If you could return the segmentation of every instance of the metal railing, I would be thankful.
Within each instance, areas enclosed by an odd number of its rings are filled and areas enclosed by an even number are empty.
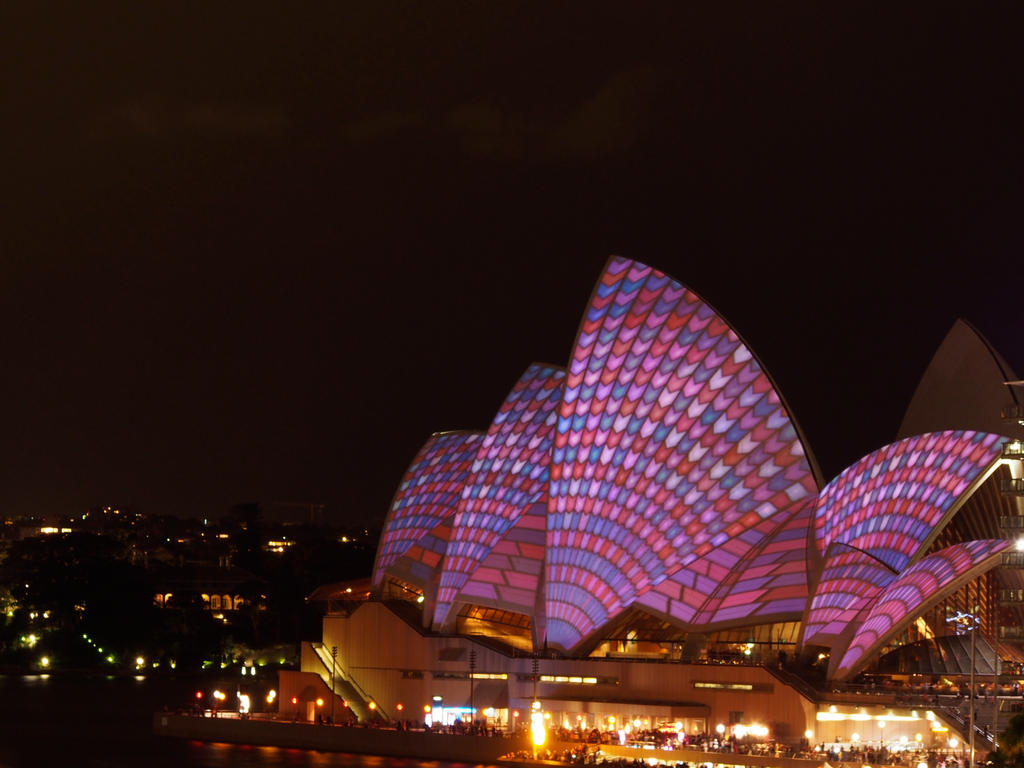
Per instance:
[[[1014,552],[1006,552],[1002,553],[1002,559],[1001,564],[1006,567],[1015,568],[1024,568],[1024,552],[1012,551]]]
[[[1016,422],[1019,424],[1024,425],[1024,405],[1012,404],[1006,406],[1001,409],[1001,417],[1003,421]]]
[[[1002,494],[1015,495],[1024,494],[1024,478],[1003,477],[1000,478],[1000,490]],[[1021,516],[1010,516],[1016,518],[1021,520]]]
[[[325,682],[329,687],[331,683],[330,676],[333,672],[335,679],[339,677],[353,689],[365,703],[375,702],[375,711],[383,718],[387,720],[391,718],[387,714],[375,701],[358,683],[351,674],[336,658],[332,657],[330,650],[321,642],[311,642],[310,644],[324,668],[328,676]]]
[[[1011,440],[1003,444],[1002,451],[1002,457],[1005,459],[1019,459],[1024,458],[1024,443],[1020,440]]]

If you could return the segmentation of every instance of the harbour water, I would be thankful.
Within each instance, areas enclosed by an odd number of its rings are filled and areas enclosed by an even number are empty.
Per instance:
[[[154,711],[188,705],[197,686],[196,679],[151,677],[111,677],[89,674],[64,673],[48,675],[0,675],[0,768],[187,768],[193,766],[200,768],[323,768],[446,768],[460,764],[265,747],[211,743],[159,737],[152,732],[152,715]]]

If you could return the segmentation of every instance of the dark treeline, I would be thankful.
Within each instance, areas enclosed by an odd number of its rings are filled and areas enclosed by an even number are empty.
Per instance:
[[[191,670],[265,655],[295,660],[298,641],[319,636],[319,619],[305,599],[319,584],[368,577],[372,566],[378,532],[309,523],[288,526],[265,521],[257,504],[235,506],[218,524],[175,518],[147,518],[135,512],[96,510],[48,535],[29,528],[29,535],[7,538],[0,559],[0,663],[27,668],[104,667]]]

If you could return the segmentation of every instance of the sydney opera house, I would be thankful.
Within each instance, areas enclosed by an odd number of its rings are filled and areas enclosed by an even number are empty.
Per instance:
[[[511,728],[536,699],[559,726],[607,729],[623,722],[704,732],[758,721],[784,740],[881,739],[887,716],[825,695],[879,682],[936,689],[964,684],[970,669],[989,679],[1001,657],[1005,683],[1019,661],[1024,591],[1015,531],[1023,532],[1020,429],[1010,368],[972,327],[958,320],[926,370],[895,438],[832,478],[823,478],[800,427],[760,360],[727,321],[691,290],[656,269],[622,258],[609,259],[586,306],[568,365],[531,364],[511,389],[486,431],[439,432],[429,437],[406,471],[389,510],[368,589],[324,588],[331,605],[323,621],[323,642],[306,648],[303,669],[325,679],[331,670],[339,696],[357,713],[371,706],[386,716],[449,722],[469,714]],[[976,628],[978,655],[965,661],[964,621]]]

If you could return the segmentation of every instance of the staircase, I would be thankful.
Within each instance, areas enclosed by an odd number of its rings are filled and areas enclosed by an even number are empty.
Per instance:
[[[337,660],[333,659],[329,650],[320,642],[311,642],[311,646],[320,663],[319,675],[329,689],[332,685],[332,669],[334,673],[334,683],[333,687],[337,705],[342,705],[343,701],[347,703],[350,710],[360,721],[383,718],[388,719],[387,715],[379,708],[371,709],[369,705],[371,697],[363,691]]]
[[[997,717],[997,707],[1005,707],[1005,700],[998,702],[993,700],[975,699],[974,705],[975,739],[975,750],[984,754],[995,747],[995,730],[1006,728],[1008,720],[1014,713],[1000,710]],[[941,714],[948,724],[956,726],[959,731],[966,747],[970,738],[970,715],[969,702],[965,700],[958,705],[941,707]]]

